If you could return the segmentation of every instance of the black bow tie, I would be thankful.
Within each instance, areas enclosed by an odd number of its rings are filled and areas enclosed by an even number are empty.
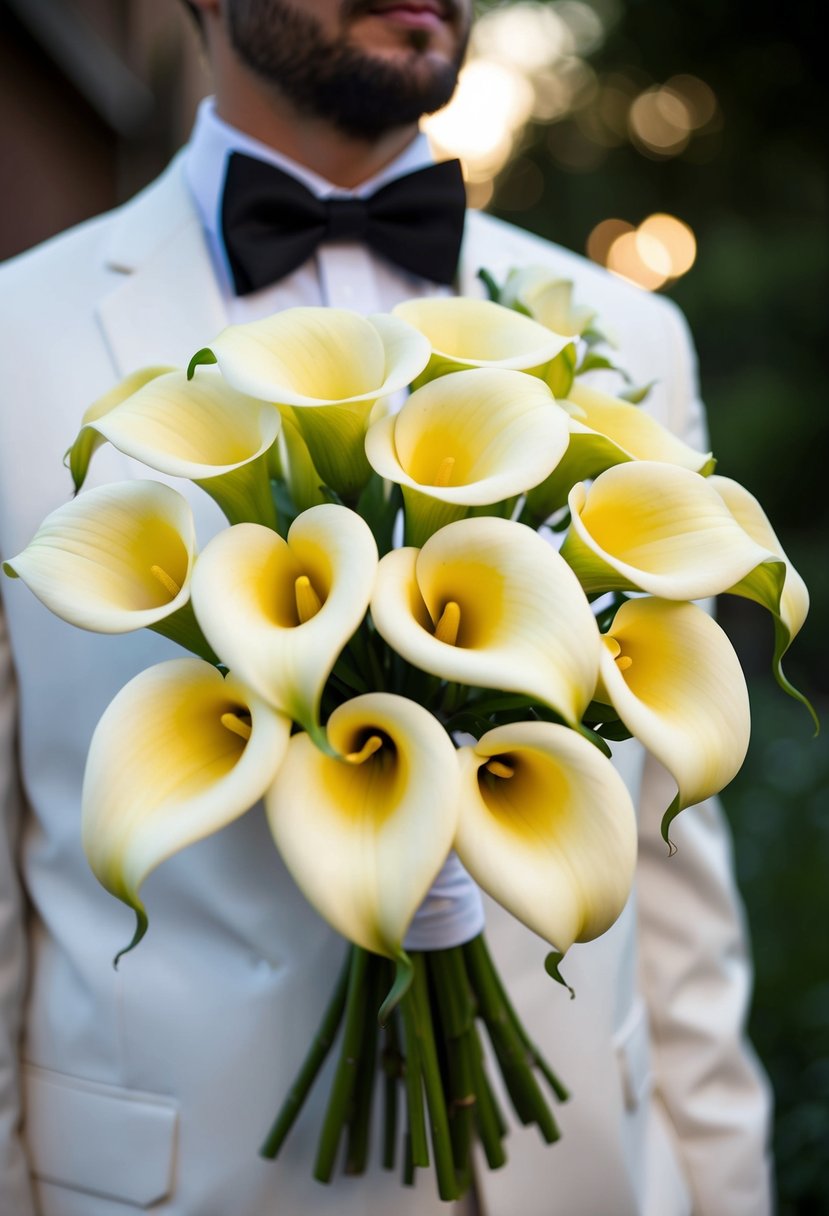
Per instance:
[[[221,209],[222,231],[237,295],[246,295],[278,281],[303,264],[323,242],[358,240],[406,270],[441,284],[450,284],[455,276],[463,230],[466,201],[460,163],[456,160],[435,164],[392,181],[367,198],[319,199],[298,180],[270,164],[234,151],[229,158]]]

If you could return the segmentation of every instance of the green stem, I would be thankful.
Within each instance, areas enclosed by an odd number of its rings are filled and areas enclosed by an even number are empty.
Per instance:
[[[345,1005],[352,950],[348,949],[330,1000],[308,1053],[297,1076],[280,1109],[269,1133],[260,1150],[260,1156],[271,1159],[275,1158],[298,1115],[313,1083],[334,1042],[342,1017]]]
[[[398,1016],[394,1014],[384,1028],[384,1047],[382,1057],[382,1065],[384,1073],[384,1113],[382,1159],[383,1169],[393,1170],[395,1163],[398,1114],[398,1085],[404,1075],[404,1062],[400,1047],[398,1028]]]
[[[476,1126],[490,1170],[500,1168],[507,1160],[502,1141],[507,1131],[507,1126],[493,1093],[486,1074],[482,1046],[476,1033],[472,1064],[474,1085],[477,1098],[475,1109]]]
[[[411,1158],[412,1168],[429,1166],[429,1155],[426,1134],[421,1064],[417,1024],[414,1002],[410,988],[408,993],[398,1006],[404,1027],[405,1077],[408,1124],[406,1143],[407,1160]],[[404,1180],[408,1168],[404,1163]]]
[[[440,1199],[447,1201],[457,1199],[459,1195],[452,1154],[448,1120],[429,1004],[425,961],[422,952],[415,952],[412,956],[415,972],[410,998],[415,1007],[416,1023],[430,1124],[431,1140]]]
[[[345,1008],[345,1020],[340,1055],[332,1085],[320,1139],[313,1175],[319,1182],[330,1182],[343,1126],[348,1118],[358,1067],[366,1003],[366,990],[365,981],[369,955],[367,951],[355,946],[352,951]]]
[[[531,1070],[533,1059],[516,1030],[504,1004],[491,960],[480,935],[462,947],[471,984],[478,1002],[479,1012],[487,1028],[505,1083],[518,1118],[523,1124],[536,1123],[545,1141],[551,1143],[559,1138],[560,1132]]]
[[[354,1092],[353,1113],[348,1125],[345,1171],[347,1175],[358,1175],[365,1172],[368,1156],[370,1127],[377,1059],[378,1022],[374,1012],[379,1006],[385,993],[385,960],[376,955],[369,955],[366,982],[368,1008],[364,1019]]]

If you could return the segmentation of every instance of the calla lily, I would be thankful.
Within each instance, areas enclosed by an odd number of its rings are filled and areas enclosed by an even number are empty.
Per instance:
[[[370,693],[344,703],[331,714],[327,726],[329,740],[340,756],[323,755],[303,733],[292,736],[284,762],[266,796],[266,809],[276,844],[290,872],[312,905],[339,932],[364,949],[399,959],[407,927],[451,850],[457,818],[459,772],[454,746],[439,722],[420,705],[394,694]]]
[[[461,684],[521,692],[553,708],[572,724],[578,722],[595,689],[600,645],[595,619],[575,577],[558,553],[530,528],[507,520],[483,517],[457,521],[438,531],[421,549],[405,548],[390,552],[381,559],[370,609],[376,628],[390,646],[422,670]]]
[[[213,497],[232,522],[252,518],[275,527],[276,519],[270,492],[265,455],[278,434],[281,423],[278,411],[271,405],[234,391],[215,373],[204,374],[191,383],[182,371],[157,376],[101,417],[85,423],[78,443],[86,428],[96,431],[121,451],[159,472],[195,481]]]
[[[282,426],[276,447],[280,460],[279,476],[284,479],[293,504],[298,512],[323,503],[326,499],[321,489],[323,479],[314,466],[309,451],[290,409],[286,408],[282,413]]]
[[[532,266],[511,271],[500,293],[500,302],[507,307],[521,310],[547,328],[558,334],[572,338],[582,335],[597,315],[595,310],[584,307],[576,307],[573,302],[573,281],[556,277],[546,267]]]
[[[195,549],[194,523],[190,506],[180,494],[164,484],[141,480],[97,486],[47,515],[28,547],[3,565],[9,575],[22,578],[33,593],[56,615],[80,628],[105,633],[120,633],[154,626],[187,603]]]
[[[225,679],[216,668],[195,658],[165,662],[144,671],[126,685],[107,708],[94,733],[87,760],[82,797],[83,844],[93,872],[107,890],[134,909],[139,922],[130,949],[146,931],[147,915],[137,893],[148,874],[170,855],[224,827],[249,809],[271,784],[287,747],[291,724],[229,675]]]
[[[407,387],[426,365],[429,357],[429,343],[412,327],[396,317],[378,315],[367,318],[343,309],[302,307],[288,310],[251,323],[226,328],[211,345],[206,357],[216,359],[224,379],[238,391],[294,409],[294,415],[315,465],[327,484],[348,500],[355,498],[370,476],[363,445],[368,416],[375,401]],[[191,367],[206,353],[200,352]]]
[[[601,659],[601,686],[596,698],[612,705],[624,724],[668,770],[677,781],[678,793],[662,824],[666,841],[670,822],[681,809],[718,793],[738,773],[746,754],[750,733],[750,714],[747,688],[739,661],[725,633],[710,616],[694,604],[639,597],[622,604],[604,638]]]
[[[474,880],[513,915],[563,953],[576,941],[589,941],[608,929],[622,911],[631,889],[636,857],[636,822],[630,795],[612,765],[589,741],[565,727],[541,722],[524,722],[498,727],[484,734],[476,745],[458,750],[461,773],[460,813],[455,848]]]
[[[565,407],[571,409],[570,426],[570,441],[566,454],[547,479],[528,494],[527,503],[532,514],[540,520],[545,519],[567,501],[568,493],[576,482],[595,477],[609,467],[634,460],[656,461],[683,467],[707,476],[715,465],[711,452],[701,453],[689,447],[639,407],[575,381],[570,389]]]
[[[659,462],[639,461],[615,466],[600,474],[588,491],[581,482],[572,488],[569,498],[572,525],[561,550],[586,592],[639,589],[670,600],[692,600],[722,593],[764,563],[779,563],[774,554],[750,538],[734,519],[710,481],[687,469]]]
[[[177,370],[171,366],[161,365],[141,369],[129,375],[88,407],[83,416],[81,429],[75,441],[66,453],[65,462],[70,468],[76,492],[80,490],[85,480],[92,455],[105,440],[103,434],[87,424],[96,422],[156,377]]]
[[[500,369],[476,369],[447,375],[416,390],[397,414],[381,418],[370,427],[364,444],[372,467],[383,477],[402,486],[405,505],[407,541],[421,545],[438,528],[465,515],[470,507],[496,504],[540,482],[560,460],[568,445],[568,418],[543,382],[520,372]]]
[[[752,599],[772,613],[775,631],[773,666],[775,677],[782,688],[805,706],[810,713],[817,729],[817,716],[809,701],[788,681],[782,670],[781,661],[791,642],[800,630],[808,614],[809,596],[805,583],[786,555],[759,502],[739,483],[721,476],[709,479],[735,520],[753,541],[771,551],[783,564],[760,566],[727,590],[731,593]]]
[[[417,385],[450,372],[477,367],[504,368],[542,375],[549,364],[570,341],[569,336],[556,334],[529,318],[493,302],[466,298],[416,298],[399,304],[392,312],[425,335],[432,347],[432,356]]]
[[[377,547],[368,525],[357,513],[336,504],[324,504],[308,509],[293,522],[286,539],[256,524],[237,525],[218,534],[206,547],[197,561],[192,584],[193,607],[203,631],[221,659],[265,701],[303,725],[319,741],[318,711],[322,689],[342,649],[361,623],[373,588],[377,564]]]

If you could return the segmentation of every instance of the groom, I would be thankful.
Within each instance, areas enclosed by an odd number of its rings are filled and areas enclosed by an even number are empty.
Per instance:
[[[173,652],[151,633],[113,639],[72,630],[42,609],[19,583],[3,580],[0,636],[0,1214],[13,1216],[123,1216],[149,1209],[165,1216],[425,1216],[445,1210],[425,1175],[411,1191],[379,1169],[323,1187],[310,1178],[323,1081],[276,1164],[259,1160],[255,1151],[305,1049],[342,945],[305,904],[275,854],[263,818],[254,813],[163,865],[145,886],[153,923],[147,939],[113,971],[108,962],[132,933],[131,917],[91,877],[79,844],[80,785],[90,733],[106,705],[133,674]],[[450,98],[469,31],[471,0],[198,0],[193,4],[215,80],[215,100],[202,106],[191,141],[161,179],[132,202],[12,262],[0,272],[3,408],[0,412],[0,558],[21,551],[45,515],[70,494],[60,461],[86,407],[134,369],[152,363],[181,365],[224,326],[302,303],[380,312],[413,295],[476,290],[481,265],[501,279],[511,267],[538,264],[574,282],[577,300],[597,309],[633,378],[658,381],[646,408],[690,443],[704,446],[692,351],[682,319],[669,301],[642,293],[567,252],[474,212],[468,215],[460,263],[455,265],[462,216],[452,167],[415,178],[414,230],[380,244],[355,203],[431,163],[416,121]],[[749,977],[726,836],[715,804],[686,810],[674,828],[679,854],[669,861],[657,825],[674,792],[666,773],[631,742],[618,749],[618,762],[640,809],[640,854],[636,895],[609,934],[567,956],[575,1002],[543,974],[544,944],[488,903],[487,934],[523,1019],[574,1095],[560,1115],[564,1141],[549,1149],[517,1125],[508,1137],[509,1164],[500,1173],[479,1172],[477,1196],[451,1210],[501,1216],[759,1216],[769,1211],[766,1092],[742,1040]],[[137,475],[132,462],[106,446],[94,457],[93,476],[99,482]],[[193,499],[202,543],[218,525],[212,502]],[[329,209],[332,193],[349,203]]]

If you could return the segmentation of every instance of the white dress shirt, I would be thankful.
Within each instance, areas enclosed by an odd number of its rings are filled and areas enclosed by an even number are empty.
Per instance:
[[[216,113],[213,98],[201,102],[191,140],[185,154],[185,176],[202,221],[225,299],[228,316],[233,323],[244,323],[286,308],[305,305],[347,308],[366,315],[391,309],[396,303],[414,296],[448,294],[448,289],[393,265],[356,241],[323,244],[307,262],[279,282],[243,297],[235,296],[221,229],[221,206],[227,163],[232,152],[240,152],[274,165],[293,176],[319,197],[365,197],[392,180],[434,163],[426,135],[421,132],[391,164],[353,190],[341,189],[309,169],[225,123]]]

